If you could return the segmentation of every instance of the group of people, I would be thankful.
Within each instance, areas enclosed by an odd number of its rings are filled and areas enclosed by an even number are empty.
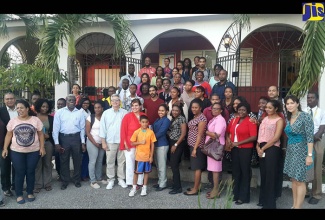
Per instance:
[[[116,178],[119,186],[125,188],[130,187],[129,196],[133,197],[141,188],[141,196],[147,196],[148,178],[154,164],[158,170],[157,182],[152,187],[159,191],[169,188],[169,194],[182,193],[187,196],[198,195],[201,185],[201,176],[203,171],[208,170],[212,189],[205,194],[207,199],[218,199],[221,192],[219,187],[225,160],[231,161],[231,170],[233,181],[233,199],[236,205],[250,202],[251,160],[255,156],[259,163],[261,182],[258,206],[267,209],[276,209],[276,199],[281,196],[283,174],[288,175],[292,182],[293,208],[301,208],[305,197],[310,196],[309,203],[316,204],[321,199],[322,189],[322,167],[324,148],[322,137],[325,127],[325,112],[318,107],[318,93],[309,91],[307,98],[308,108],[303,111],[299,100],[296,96],[290,95],[282,99],[276,86],[270,86],[266,95],[260,98],[258,105],[260,111],[253,113],[250,104],[244,97],[236,95],[236,87],[228,78],[228,72],[219,64],[215,64],[213,74],[205,65],[206,61],[205,57],[196,57],[194,69],[189,58],[177,62],[176,69],[169,68],[169,58],[164,59],[165,67],[152,68],[149,56],[145,60],[145,65],[136,76],[134,65],[129,63],[128,74],[122,77],[118,88],[109,87],[103,99],[93,102],[79,94],[81,89],[78,84],[73,85],[72,92],[64,99],[57,100],[57,111],[51,114],[52,106],[48,100],[39,98],[30,106],[26,100],[15,100],[13,93],[7,93],[4,98],[7,107],[0,109],[0,118],[5,126],[0,126],[1,154],[1,182],[4,195],[12,197],[11,186],[15,189],[18,204],[25,203],[22,189],[26,177],[28,202],[35,200],[34,193],[39,193],[42,189],[51,190],[52,168],[52,156],[55,156],[56,167],[61,183],[61,189],[65,191],[72,179],[75,187],[81,187],[81,181],[89,179],[91,188],[98,189],[104,184],[109,191],[114,188]],[[217,139],[225,148],[226,153],[222,161],[217,161],[200,152],[202,148],[209,139]],[[189,158],[194,177],[193,186],[183,191],[180,175],[180,161]],[[173,173],[171,185],[167,180],[167,164],[169,164]],[[74,172],[70,178],[70,157],[72,157]],[[312,182],[312,192],[307,193],[308,182]],[[103,176],[102,165],[106,163],[106,172]]]

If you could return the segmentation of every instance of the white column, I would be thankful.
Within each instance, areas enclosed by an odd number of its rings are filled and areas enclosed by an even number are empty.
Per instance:
[[[55,109],[56,107],[56,103],[59,98],[66,98],[67,95],[72,92],[68,89],[69,85],[68,82],[64,82],[59,84],[56,83],[55,86]],[[62,71],[67,71],[67,61],[68,53],[66,48],[59,48],[59,55],[60,53],[59,62],[59,69]]]
[[[325,109],[325,73],[324,75],[325,71],[325,70],[323,70],[320,80],[318,83],[318,87],[319,99],[319,106],[321,109]]]

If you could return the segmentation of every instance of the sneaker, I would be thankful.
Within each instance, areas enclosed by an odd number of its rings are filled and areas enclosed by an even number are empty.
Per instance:
[[[142,187],[141,194],[139,195],[144,196],[148,195],[147,194],[146,188],[144,187]]]
[[[123,188],[127,188],[127,185],[124,180],[122,180],[122,179],[118,181],[118,185],[119,185]]]
[[[6,206],[4,205],[6,204],[2,201],[0,201],[0,207]]]
[[[112,189],[114,185],[114,181],[109,181],[107,185],[106,189]]]
[[[132,197],[136,194],[137,190],[136,189],[132,187],[129,194],[129,197]]]
[[[99,183],[104,184],[108,184],[108,181],[103,179],[104,180],[96,181]]]
[[[94,183],[90,183],[90,186],[95,189],[99,189],[100,187],[100,185],[96,182],[92,182]]]

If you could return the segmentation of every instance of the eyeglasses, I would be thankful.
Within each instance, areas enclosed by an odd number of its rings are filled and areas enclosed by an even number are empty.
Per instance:
[[[90,105],[90,103],[84,103],[82,104]]]
[[[119,102],[121,100],[117,99],[113,99],[110,101],[115,102]]]

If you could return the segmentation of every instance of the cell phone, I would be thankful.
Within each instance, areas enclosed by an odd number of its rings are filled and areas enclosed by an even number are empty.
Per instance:
[[[262,157],[265,157],[265,153],[264,151]]]

